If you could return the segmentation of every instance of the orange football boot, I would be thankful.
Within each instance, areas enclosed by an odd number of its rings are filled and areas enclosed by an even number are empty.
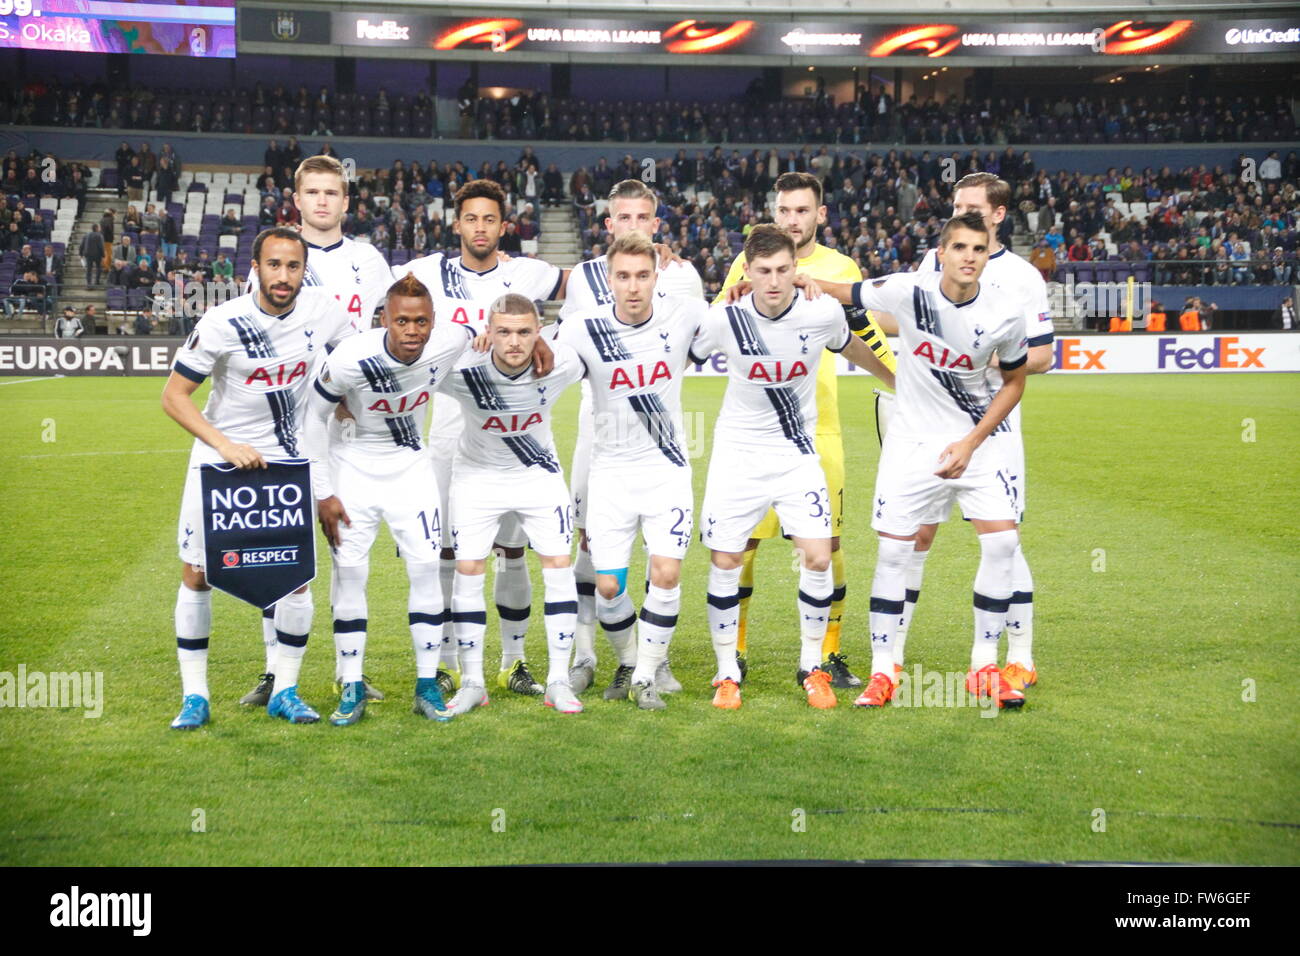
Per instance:
[[[808,696],[808,702],[810,706],[820,709],[830,709],[836,707],[838,702],[831,688],[831,674],[815,667],[803,681],[803,686]]]
[[[861,707],[883,707],[892,697],[895,685],[888,675],[878,672],[873,674],[864,691],[854,702],[854,706]]]
[[[712,702],[713,706],[722,709],[741,709],[741,699],[740,688],[734,680],[724,679],[712,682],[717,689]]]

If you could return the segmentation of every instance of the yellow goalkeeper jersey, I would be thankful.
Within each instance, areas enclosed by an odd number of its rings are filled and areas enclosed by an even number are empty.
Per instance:
[[[834,282],[854,283],[862,280],[860,269],[851,258],[818,243],[811,255],[797,261],[797,270],[817,279]],[[833,356],[824,356],[819,365],[816,394],[818,413],[817,432],[821,434],[840,434],[836,364]],[[868,345],[876,356],[892,371],[896,371],[896,360],[881,329],[868,311],[866,328],[856,332]],[[744,279],[743,268],[745,257],[742,251],[733,262],[715,304],[725,301],[726,290]]]

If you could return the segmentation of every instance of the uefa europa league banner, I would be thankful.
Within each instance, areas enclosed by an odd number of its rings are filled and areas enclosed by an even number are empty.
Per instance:
[[[267,608],[314,579],[316,566],[314,512],[309,463],[300,459],[269,461],[266,469],[240,470],[226,463],[202,465],[201,476],[207,581],[213,586],[260,608]]]

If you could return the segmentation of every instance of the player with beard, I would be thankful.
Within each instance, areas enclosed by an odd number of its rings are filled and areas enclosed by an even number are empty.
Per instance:
[[[506,195],[499,185],[487,180],[472,180],[456,192],[454,230],[460,239],[460,256],[437,253],[392,269],[394,279],[411,273],[432,291],[435,319],[469,326],[476,336],[487,331],[493,301],[513,292],[533,301],[558,298],[563,294],[567,273],[541,260],[523,257],[505,260],[497,256],[506,217]],[[498,686],[525,695],[542,695],[546,689],[532,678],[523,650],[533,596],[525,555],[527,539],[515,515],[503,517],[494,546],[499,558],[493,591],[501,630],[502,654]],[[459,403],[449,395],[438,395],[436,399],[428,443],[442,497],[440,513],[450,514],[448,497],[452,482],[452,468],[465,420]],[[440,578],[445,605],[450,607],[456,568],[450,521],[443,521]],[[440,675],[445,695],[459,685],[459,661],[441,660]]]
[[[240,469],[265,468],[267,458],[299,458],[299,428],[311,377],[309,369],[321,350],[332,348],[357,330],[335,298],[322,290],[302,288],[308,253],[306,242],[293,229],[273,228],[260,233],[253,244],[253,267],[259,277],[259,289],[207,310],[178,355],[162,396],[163,410],[196,438],[190,458],[178,526],[179,554],[184,567],[174,615],[183,688],[183,707],[171,727],[191,730],[207,723],[210,715],[207,663],[211,618],[211,590],[207,584],[200,465],[225,461]],[[268,714],[297,723],[315,722],[320,716],[298,696],[296,685],[311,625],[312,603],[308,585],[278,602],[273,615],[278,644],[267,675],[277,689],[267,702]],[[213,379],[212,393],[202,413],[191,396],[210,375]]]

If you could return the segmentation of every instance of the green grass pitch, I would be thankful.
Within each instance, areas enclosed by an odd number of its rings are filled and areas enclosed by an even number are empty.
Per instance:
[[[797,646],[790,547],[772,542],[761,550],[744,709],[724,714],[710,707],[713,660],[703,612],[706,553],[696,540],[684,576],[684,609],[671,657],[687,689],[657,715],[587,695],[587,713],[561,718],[535,700],[494,693],[491,706],[446,725],[431,725],[408,712],[413,675],[402,568],[385,542],[374,550],[367,671],[391,697],[355,727],[290,726],[236,706],[263,666],[258,612],[221,594],[214,599],[211,727],[186,735],[167,729],[180,701],[171,612],[179,574],[174,531],[188,439],[159,410],[160,379],[69,378],[0,385],[0,671],[102,671],[104,714],[89,720],[78,710],[0,709],[0,864],[421,864],[724,859],[915,858],[1300,863],[1297,679],[1300,379],[1293,375],[1045,377],[1031,380],[1024,413],[1030,476],[1024,546],[1036,580],[1039,683],[1023,711],[984,720],[976,707],[855,710],[846,691],[835,711],[812,712],[794,682]],[[909,642],[909,666],[960,672],[967,664],[977,547],[969,527],[953,520],[940,533]],[[849,476],[845,649],[861,673],[867,665],[866,612],[874,552],[867,511],[878,452],[866,379],[841,381]],[[323,548],[314,632],[302,678],[302,695],[326,714],[334,706],[326,560]],[[689,380],[684,403],[713,422],[723,380]],[[567,462],[578,395],[572,389],[557,410],[557,437]],[[545,661],[538,581],[529,656]],[[497,637],[490,621],[487,668],[494,671]],[[696,458],[697,495],[702,494],[707,458]]]

